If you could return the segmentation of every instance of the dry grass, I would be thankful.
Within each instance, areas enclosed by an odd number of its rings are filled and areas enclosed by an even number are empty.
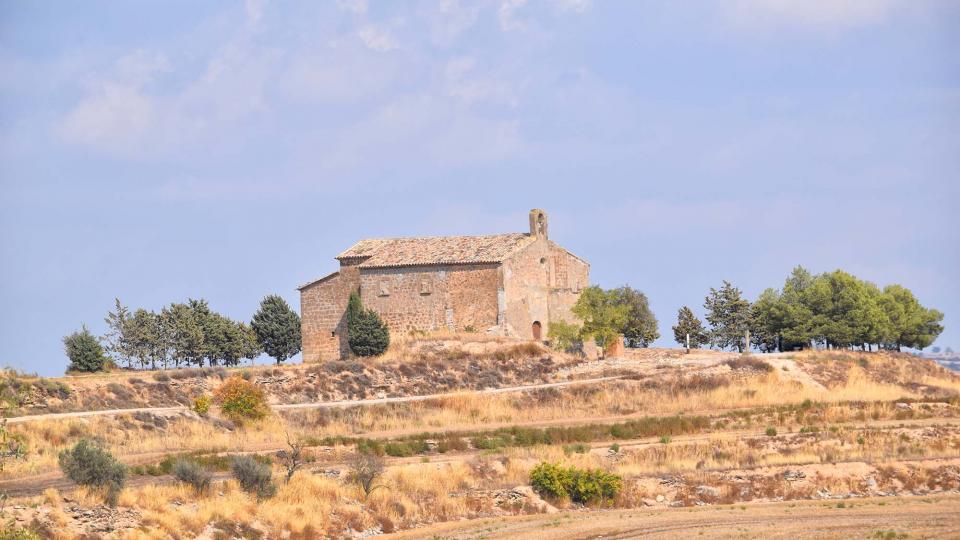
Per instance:
[[[908,398],[919,399],[929,396],[928,388],[960,389],[959,379],[933,370],[910,376],[905,385],[882,381],[856,360],[843,364],[844,377],[825,390],[782,378],[777,371],[733,377],[720,375],[690,375],[667,371],[658,377],[514,394],[489,395],[470,393],[434,400],[334,410],[306,410],[274,415],[272,419],[231,430],[224,423],[185,412],[168,419],[148,414],[41,421],[8,426],[10,431],[26,436],[29,451],[27,461],[10,463],[2,475],[7,479],[56,469],[56,453],[82,438],[101,438],[117,456],[197,450],[239,451],[283,446],[286,432],[313,437],[371,435],[402,432],[482,429],[489,426],[564,421],[594,422],[603,418],[633,414],[664,415],[813,402],[877,402]],[[882,407],[856,413],[863,418],[893,417],[894,410]],[[917,386],[914,381],[923,381],[924,386]]]
[[[133,539],[191,537],[216,529],[267,531],[270,537],[306,538],[343,536],[379,527],[386,532],[442,521],[491,515],[492,500],[475,494],[528,483],[530,469],[543,460],[586,468],[600,468],[625,476],[629,488],[618,504],[629,507],[666,489],[658,484],[663,475],[685,479],[670,497],[690,504],[696,499],[719,503],[741,501],[746,497],[807,498],[820,488],[837,493],[862,491],[865,487],[862,470],[874,471],[879,486],[885,490],[953,489],[959,485],[954,469],[893,463],[888,460],[919,457],[956,456],[960,450],[960,429],[932,433],[921,428],[880,430],[847,429],[736,440],[720,434],[708,441],[694,440],[622,448],[616,453],[601,452],[571,453],[558,445],[508,449],[497,456],[481,455],[464,462],[411,463],[388,468],[381,482],[384,487],[365,497],[360,488],[346,481],[301,471],[287,484],[279,483],[276,497],[260,502],[240,490],[234,480],[218,482],[207,495],[197,495],[190,486],[175,484],[128,488],[120,495],[120,508],[133,508],[141,514],[141,529],[127,531],[123,537]],[[861,464],[851,472],[832,468],[811,472],[809,482],[794,485],[783,480],[781,467],[852,461],[880,462],[876,468]],[[51,507],[51,520],[62,525],[67,522],[58,493],[50,489],[34,502]],[[97,494],[80,489],[71,498],[82,506],[95,506],[100,502]],[[716,486],[718,495],[697,495],[694,488],[699,485]],[[505,507],[505,512],[525,512],[524,507]],[[743,476],[753,478],[749,483],[733,479]]]

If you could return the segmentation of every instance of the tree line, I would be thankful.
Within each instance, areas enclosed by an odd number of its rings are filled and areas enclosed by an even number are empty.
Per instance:
[[[704,301],[706,326],[687,305],[679,309],[676,324],[672,327],[676,343],[693,348],[705,346],[742,351],[751,346],[763,352],[782,351],[814,347],[900,350],[904,347],[922,349],[932,344],[942,331],[943,312],[922,306],[908,288],[894,284],[883,288],[841,270],[814,275],[799,265],[791,273],[780,289],[765,289],[753,303],[747,300],[740,289],[725,280],[719,289],[711,288]],[[590,338],[603,348],[622,335],[629,347],[646,347],[658,338],[657,320],[644,293],[626,285],[609,291],[595,285],[584,289],[572,309],[581,325],[551,320],[549,336],[556,348],[569,349]]]
[[[711,288],[704,302],[708,330],[686,305],[679,310],[677,324],[673,328],[675,340],[685,346],[688,337],[693,348],[708,344],[721,349],[732,348],[742,351],[747,347],[746,339],[749,331],[750,345],[763,352],[786,351],[814,346],[830,348],[849,348],[899,350],[903,347],[922,349],[932,344],[942,331],[943,312],[922,306],[910,290],[900,285],[889,285],[883,288],[841,270],[814,275],[799,265],[792,272],[780,289],[768,288],[752,303],[744,298],[740,290],[725,280],[719,289]]]
[[[106,315],[107,333],[100,340],[85,327],[63,339],[72,371],[100,371],[111,364],[132,369],[146,369],[213,366],[235,366],[245,359],[252,361],[264,352],[274,358],[278,364],[298,353],[301,349],[300,318],[280,296],[272,295],[264,298],[250,323],[234,320],[212,310],[205,299],[191,299],[183,303],[172,303],[158,312],[140,308],[132,311],[116,298],[114,309]]]

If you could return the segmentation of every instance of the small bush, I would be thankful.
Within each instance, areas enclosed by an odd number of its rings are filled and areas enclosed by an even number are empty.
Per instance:
[[[426,442],[422,440],[412,440],[414,441],[400,442],[388,442],[384,447],[384,452],[391,457],[409,457],[417,454],[421,454],[427,452],[429,448]]]
[[[200,415],[204,416],[208,413],[211,405],[211,401],[210,396],[202,395],[194,399],[191,409]]]
[[[765,432],[766,435],[772,437],[776,436],[778,432],[777,431],[774,427],[768,427]]]
[[[231,467],[234,478],[239,482],[242,489],[249,493],[256,494],[258,498],[263,499],[272,497],[276,491],[276,487],[272,481],[272,473],[270,466],[259,462],[250,456],[239,456],[234,459]]]
[[[748,356],[743,356],[732,359],[723,362],[733,370],[743,370],[763,372],[769,372],[773,371],[773,366],[764,361]]]
[[[564,446],[564,453],[568,455],[575,453],[580,454],[586,454],[590,448],[588,444],[582,443],[577,443],[573,444]]]
[[[224,415],[235,421],[254,420],[260,419],[267,415],[268,408],[264,392],[254,384],[237,376],[226,379],[214,392],[214,400],[220,407]]]
[[[557,499],[568,497],[567,487],[570,483],[569,471],[561,466],[552,463],[542,462],[532,469],[530,475],[530,483],[534,490],[540,495]]]
[[[540,495],[556,499],[568,498],[574,502],[586,504],[600,502],[615,498],[621,491],[623,486],[622,479],[619,475],[605,472],[599,469],[582,469],[575,467],[569,467],[565,468],[551,463],[543,462],[534,467],[530,474],[530,481],[533,488]]]
[[[621,446],[617,443],[613,443],[609,448],[611,452],[615,453],[619,453],[620,447]]]
[[[91,334],[84,325],[81,330],[63,338],[65,350],[70,362],[67,370],[83,372],[94,372],[103,370],[108,360],[97,338]]]
[[[366,496],[369,496],[371,492],[382,485],[376,483],[385,470],[385,466],[383,458],[377,454],[357,452],[349,459],[349,467],[348,480],[360,486]]]
[[[667,435],[664,435],[660,437],[659,442],[662,444],[669,444],[672,440],[671,436]]]
[[[153,379],[158,382],[167,382],[171,380],[171,376],[164,371],[160,371],[153,374]]]
[[[172,471],[173,476],[179,481],[188,484],[193,487],[197,494],[202,494],[207,492],[211,484],[212,476],[206,469],[197,462],[184,459],[180,459],[173,464]]]
[[[58,457],[59,466],[65,475],[78,485],[99,488],[106,488],[106,503],[115,507],[119,493],[126,482],[127,468],[119,462],[108,452],[89,440],[84,439],[78,442],[72,449],[61,451]]]
[[[452,451],[466,451],[469,447],[468,442],[461,437],[455,436],[448,436],[437,443],[437,453],[444,453]]]

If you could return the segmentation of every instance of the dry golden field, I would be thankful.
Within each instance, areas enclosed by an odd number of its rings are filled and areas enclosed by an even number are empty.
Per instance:
[[[586,384],[505,392],[461,391],[423,401],[275,411],[264,420],[234,424],[214,411],[206,416],[182,409],[60,418],[33,418],[7,425],[8,431],[25,442],[27,452],[22,460],[8,460],[0,476],[0,488],[12,494],[3,511],[7,526],[57,538],[351,538],[403,531],[408,536],[446,534],[440,523],[559,512],[575,516],[635,509],[678,517],[684,509],[740,505],[752,509],[784,501],[827,501],[832,508],[870,497],[886,500],[925,497],[955,508],[960,485],[960,378],[928,361],[891,353],[820,352],[748,357],[715,353],[686,356],[671,351],[586,363],[554,356],[547,366],[543,350],[519,351],[514,343],[491,340],[467,348],[447,338],[418,346],[430,374],[533,384],[599,376],[618,377]],[[56,454],[83,439],[96,440],[133,469],[114,509],[102,505],[102,493],[73,486],[59,471]],[[544,461],[619,474],[624,484],[617,497],[584,506],[561,499],[541,498],[529,488],[531,468]],[[252,453],[270,458],[277,494],[261,499],[244,491],[226,469],[230,456]],[[410,343],[352,375],[361,377],[396,372],[393,393],[424,388],[406,381],[399,364],[410,361]],[[176,455],[204,464],[212,474],[212,486],[201,494],[168,474]],[[383,454],[384,471],[368,495],[355,479],[354,455],[363,450]],[[288,440],[304,442],[304,464],[285,482],[282,455]],[[248,377],[259,384],[309,373],[309,367],[254,369]],[[469,537],[483,528],[459,527],[450,537]],[[103,375],[102,386],[131,375]],[[484,375],[511,361],[507,374]],[[331,384],[303,379],[284,384]]]

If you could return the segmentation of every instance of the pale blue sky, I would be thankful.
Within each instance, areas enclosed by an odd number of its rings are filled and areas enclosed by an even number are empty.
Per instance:
[[[85,323],[98,334],[115,295],[131,306],[158,309],[169,302],[202,296],[231,318],[249,319],[264,294],[280,293],[298,307],[297,285],[335,269],[334,255],[361,237],[493,233],[525,230],[530,207],[549,210],[552,238],[592,263],[592,281],[608,288],[628,283],[648,293],[667,345],[678,307],[687,304],[700,314],[707,289],[727,278],[753,296],[767,286],[778,286],[797,263],[817,272],[841,268],[879,284],[902,283],[915,291],[923,303],[945,311],[947,330],[937,344],[960,348],[960,53],[960,3],[916,0],[746,0],[682,2],[499,1],[431,2],[0,2],[0,363],[48,375],[61,373],[65,363],[60,338]]]

